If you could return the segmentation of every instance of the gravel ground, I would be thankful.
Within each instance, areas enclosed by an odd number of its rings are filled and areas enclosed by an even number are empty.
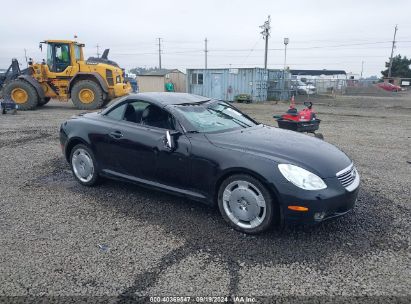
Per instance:
[[[368,299],[373,302],[409,301],[411,297],[410,230],[411,138],[411,95],[400,94],[395,97],[345,97],[316,100],[315,107],[322,121],[321,130],[326,140],[340,147],[355,161],[362,178],[361,192],[355,210],[345,217],[313,227],[288,227],[281,231],[275,229],[260,236],[248,236],[234,231],[226,225],[216,210],[194,202],[137,186],[110,181],[94,188],[83,187],[74,181],[68,165],[62,157],[58,140],[58,129],[61,122],[80,111],[73,109],[71,104],[53,102],[36,111],[0,116],[0,194],[0,296],[108,296],[115,300],[127,296],[225,296],[230,295],[256,297],[256,301],[273,301],[260,296],[274,296],[278,299],[321,299],[330,301]],[[283,113],[288,104],[265,103],[238,106],[262,123],[276,125],[271,115]]]

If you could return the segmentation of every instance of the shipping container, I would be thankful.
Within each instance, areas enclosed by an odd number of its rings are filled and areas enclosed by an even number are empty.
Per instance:
[[[242,94],[249,94],[251,97],[251,101],[257,102],[266,101],[267,99],[267,92],[268,70],[261,68],[225,68],[223,69],[187,69],[187,92],[190,93],[227,101],[234,101],[236,96]]]

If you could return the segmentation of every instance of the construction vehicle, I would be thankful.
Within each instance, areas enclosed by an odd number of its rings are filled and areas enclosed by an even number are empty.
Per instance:
[[[109,49],[106,49],[100,58],[91,58],[84,60],[83,50],[84,44],[68,40],[47,40],[40,43],[40,50],[47,44],[47,58],[41,63],[36,63],[30,58],[27,69],[20,70],[18,61],[14,58],[8,70],[0,76],[0,85],[1,95],[6,99],[10,99],[18,105],[19,110],[32,110],[49,102],[51,98],[67,102],[70,98],[77,108],[88,110],[101,108],[114,98],[128,94],[131,90],[131,84],[125,80],[125,72],[115,62],[108,59]]]

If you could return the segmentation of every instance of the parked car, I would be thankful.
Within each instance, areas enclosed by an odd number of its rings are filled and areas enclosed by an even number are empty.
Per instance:
[[[377,84],[378,87],[383,89],[387,91],[396,92],[398,92],[402,90],[402,88],[393,84],[386,82],[382,82]]]
[[[82,114],[62,123],[60,130],[60,139],[62,150],[73,171],[74,176],[80,184],[87,186],[96,185],[102,177],[118,179],[151,187],[181,195],[212,205],[217,205],[223,217],[233,228],[248,233],[259,233],[278,223],[317,223],[346,214],[353,208],[359,189],[360,177],[351,159],[336,147],[319,139],[298,133],[260,124],[227,102],[184,93],[141,93],[127,96],[100,112]]]
[[[298,91],[296,92],[300,95],[311,95],[316,93],[317,91],[315,86],[311,83],[302,82],[301,80],[297,80],[292,82],[292,89]]]

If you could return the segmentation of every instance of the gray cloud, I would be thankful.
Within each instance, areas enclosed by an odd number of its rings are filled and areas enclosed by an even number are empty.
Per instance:
[[[235,67],[262,66],[264,42],[261,37],[259,27],[270,14],[273,21],[269,47],[269,68],[283,68],[283,37],[289,37],[290,41],[287,61],[289,66],[296,69],[339,69],[359,73],[361,69],[361,61],[365,61],[364,68],[365,75],[379,75],[389,55],[394,25],[399,25],[397,52],[411,57],[411,1],[399,0],[394,3],[380,0],[347,1],[280,1],[258,0],[252,1],[238,0],[234,1],[222,0],[193,1],[188,0],[172,1],[82,1],[78,0],[68,1],[29,1],[16,0],[4,2],[2,6],[0,37],[0,67],[7,67],[14,56],[24,63],[24,47],[30,56],[39,61],[46,55],[38,50],[38,42],[47,39],[69,39],[78,34],[78,40],[86,44],[86,56],[95,55],[97,42],[102,48],[111,48],[111,58],[126,68],[138,66],[154,66],[158,64],[156,37],[163,37],[163,67],[176,68],[204,67],[204,37],[209,38],[209,67]]]

